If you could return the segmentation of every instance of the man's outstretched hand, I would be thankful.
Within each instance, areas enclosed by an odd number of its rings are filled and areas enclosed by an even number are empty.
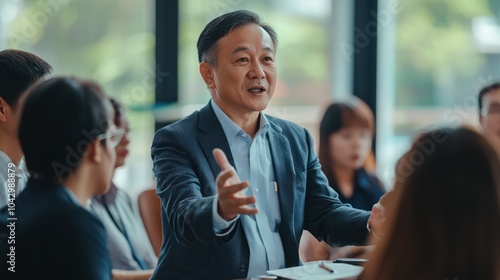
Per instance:
[[[234,218],[239,214],[254,214],[258,212],[257,208],[250,205],[256,202],[255,196],[248,196],[244,195],[242,190],[250,186],[248,181],[241,182],[233,166],[229,163],[225,154],[221,149],[217,148],[213,150],[213,154],[217,162],[221,169],[221,171],[217,177],[216,181],[218,197],[218,214],[224,219],[228,221]]]

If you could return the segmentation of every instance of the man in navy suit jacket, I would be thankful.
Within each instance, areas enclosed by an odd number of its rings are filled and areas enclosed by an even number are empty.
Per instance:
[[[152,146],[152,156],[157,183],[157,192],[162,202],[163,242],[158,264],[152,279],[229,279],[251,277],[265,274],[266,270],[299,265],[298,247],[302,230],[309,230],[316,238],[338,246],[364,243],[368,234],[367,225],[371,212],[354,209],[340,202],[336,193],[330,188],[314,151],[313,141],[307,130],[295,124],[260,113],[266,107],[273,94],[276,81],[275,57],[277,41],[275,32],[271,27],[260,22],[258,15],[248,11],[237,11],[220,16],[208,24],[202,32],[198,41],[200,72],[213,98],[207,106],[174,124],[164,127],[156,133]],[[371,227],[378,220],[373,217]]]

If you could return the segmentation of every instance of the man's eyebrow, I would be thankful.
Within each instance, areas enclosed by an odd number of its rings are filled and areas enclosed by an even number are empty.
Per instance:
[[[245,46],[241,46],[237,47],[237,48],[233,50],[232,54],[235,54],[242,51],[246,51],[250,49],[249,48]],[[270,52],[274,54],[274,50],[270,47],[263,47],[261,50]]]

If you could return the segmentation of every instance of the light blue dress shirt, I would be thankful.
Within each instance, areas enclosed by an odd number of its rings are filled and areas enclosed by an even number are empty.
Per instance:
[[[267,134],[269,129],[269,124],[264,114],[260,113],[260,123],[258,131],[253,139],[231,120],[218,106],[212,99],[211,105],[226,135],[235,164],[235,168],[241,180],[250,182],[250,186],[245,189],[245,195],[256,197],[255,207],[260,211],[254,215],[241,215],[228,222],[221,218],[217,211],[217,198],[215,199],[212,212],[215,232],[221,235],[229,233],[234,227],[234,221],[239,218],[242,223],[245,234],[249,244],[250,258],[248,277],[253,277],[265,274],[268,269],[284,268],[285,262],[283,247],[279,233],[279,225],[281,221],[281,216],[275,178]]]
[[[16,175],[12,178],[15,178],[15,187],[14,189],[16,198],[23,191],[26,186],[28,179],[28,173],[24,157],[17,165],[11,161],[11,159],[2,151],[0,151],[0,208],[7,206],[9,202],[9,194],[8,185],[9,173],[11,172]],[[9,167],[9,162],[15,165],[14,169]]]

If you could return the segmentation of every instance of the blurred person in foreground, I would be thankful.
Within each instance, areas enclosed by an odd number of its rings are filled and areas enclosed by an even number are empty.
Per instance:
[[[383,185],[374,173],[365,168],[371,150],[374,133],[374,118],[372,112],[366,103],[355,97],[347,100],[330,104],[325,111],[320,123],[319,152],[319,159],[322,170],[325,174],[331,187],[338,193],[340,201],[348,204],[358,209],[371,210],[385,192]],[[332,248],[324,242],[318,242],[309,232],[304,231],[301,239],[300,250],[301,260],[306,261],[332,259],[343,257],[360,257],[368,247],[358,247],[348,246],[340,248]]]
[[[110,255],[112,268],[114,269],[113,274],[118,277],[133,274],[137,277],[142,274],[144,279],[148,279],[151,275],[156,264],[157,258],[150,243],[143,224],[129,195],[124,191],[119,188],[111,181],[109,190],[105,194],[92,197],[90,206],[92,210],[105,226],[107,234],[107,245]],[[114,170],[124,165],[129,152],[128,147],[130,142],[129,137],[129,123],[123,106],[114,99],[110,98],[114,113],[114,124],[123,136],[118,144],[115,148],[116,154],[116,162],[114,166]]]
[[[479,120],[482,130],[484,134],[493,146],[500,157],[500,83],[494,83],[487,86],[480,90],[478,97],[479,111]]]
[[[0,279],[64,279],[99,280],[111,279],[111,269],[109,256],[106,246],[106,232],[101,222],[86,208],[88,199],[94,195],[102,194],[107,191],[112,177],[116,157],[114,149],[120,139],[120,135],[113,123],[113,111],[112,106],[100,87],[93,82],[64,77],[49,79],[35,86],[27,95],[19,126],[19,138],[30,176],[26,189],[15,201],[15,209],[3,208],[0,212],[0,234],[9,235],[9,239],[0,239]]]
[[[18,196],[25,187],[28,179],[28,174],[23,156],[23,152],[18,138],[18,129],[25,93],[28,88],[37,82],[46,78],[52,72],[52,67],[45,61],[39,57],[33,54],[19,50],[7,49],[0,52],[0,208],[4,207],[13,199]]]
[[[395,188],[383,198],[387,219],[381,230],[386,234],[376,242],[375,249],[360,278],[364,280],[369,279],[482,279],[487,280],[500,279],[500,239],[498,235],[500,228],[500,164],[493,148],[482,135],[467,128],[460,127],[433,130],[420,136],[398,163],[396,171]]]
[[[301,265],[298,254],[299,240],[303,229],[309,230],[314,236],[330,244],[340,246],[365,243],[369,232],[367,226],[376,231],[381,219],[376,211],[369,222],[370,212],[353,208],[340,202],[334,190],[330,188],[315,153],[312,138],[307,130],[295,124],[262,113],[273,96],[277,78],[276,67],[277,35],[271,27],[261,22],[257,14],[244,10],[225,14],[212,20],[201,33],[197,43],[200,73],[212,97],[206,106],[187,117],[157,131],[152,144],[153,169],[157,179],[157,193],[162,203],[162,220],[164,237],[157,267],[151,279],[229,279],[251,277],[266,274],[267,270]]]

